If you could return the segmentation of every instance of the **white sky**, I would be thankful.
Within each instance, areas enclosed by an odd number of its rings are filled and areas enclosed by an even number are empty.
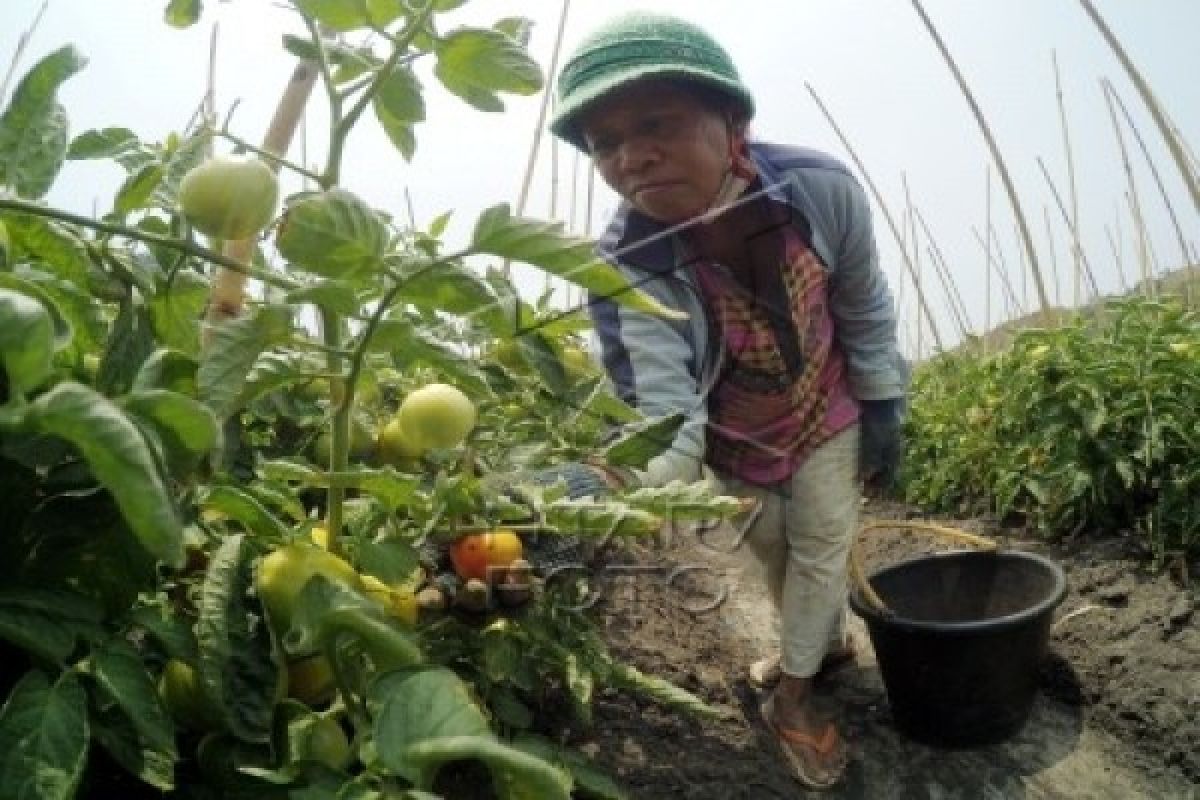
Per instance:
[[[713,32],[728,47],[760,106],[754,129],[760,138],[812,145],[849,160],[803,86],[807,80],[822,95],[897,215],[904,208],[902,173],[952,268],[977,331],[985,318],[984,258],[970,228],[984,225],[986,147],[955,84],[910,3],[900,0],[748,0],[744,2],[640,0],[573,0],[564,48],[612,14],[635,7],[684,14]],[[1040,154],[1064,194],[1067,174],[1050,55],[1057,49],[1073,140],[1084,245],[1104,292],[1121,286],[1104,227],[1121,228],[1125,274],[1136,274],[1134,230],[1125,197],[1127,184],[1097,79],[1111,77],[1149,144],[1189,240],[1200,248],[1200,219],[1160,138],[1120,67],[1076,0],[926,0],[927,9],[973,87],[1012,170],[1046,270],[1051,264],[1043,207],[1050,206],[1063,304],[1071,302],[1066,232],[1035,160]],[[293,16],[264,0],[207,1],[202,24],[180,32],[161,22],[166,0],[52,0],[18,71],[64,43],[74,43],[91,61],[62,91],[74,134],[95,127],[127,126],[147,140],[159,140],[188,122],[205,88],[210,31],[220,23],[216,98],[221,109],[240,99],[232,127],[251,142],[260,139],[293,63],[280,44],[282,31],[299,29]],[[481,115],[441,89],[425,67],[428,120],[417,128],[418,148],[413,164],[405,163],[370,119],[351,136],[343,183],[379,207],[405,217],[404,189],[411,191],[419,224],[450,208],[456,211],[449,238],[461,241],[482,208],[516,198],[541,99],[511,98],[506,115]],[[1200,2],[1191,0],[1096,0],[1099,8],[1194,149],[1200,145],[1200,51]],[[504,16],[528,16],[536,22],[531,52],[546,67],[562,2],[555,0],[474,0],[457,13],[443,16],[443,30],[458,24],[488,25]],[[113,165],[69,164],[49,201],[81,212],[110,203],[122,173]],[[1125,134],[1158,263],[1174,267],[1182,258],[1161,200],[1132,137]],[[906,345],[912,347],[912,284],[898,289],[903,261],[881,214],[875,215],[885,270],[902,299]],[[6,62],[42,0],[4,0],[0,20],[0,51]],[[993,172],[993,214],[1011,271],[1019,268],[1014,228],[998,178]],[[549,216],[550,161],[547,137],[527,213]],[[308,121],[308,161],[323,162],[323,96],[315,93]],[[572,152],[561,147],[558,217],[570,216]],[[944,335],[955,339],[943,294],[935,285],[930,290]],[[615,203],[611,193],[596,192],[594,232]],[[584,231],[584,170],[578,172],[575,228]],[[1014,277],[1019,293],[1025,282],[1030,306],[1035,302],[1032,281]],[[542,279],[526,273],[522,284],[535,293]],[[992,323],[1002,307],[997,293],[992,301]]]

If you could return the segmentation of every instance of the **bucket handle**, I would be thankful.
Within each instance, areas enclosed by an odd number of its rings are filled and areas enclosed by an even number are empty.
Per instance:
[[[850,571],[852,579],[868,604],[881,614],[892,616],[892,612],[871,586],[863,568],[860,545],[864,534],[874,531],[887,530],[921,531],[935,534],[960,543],[972,545],[985,550],[998,550],[999,544],[993,540],[952,527],[928,522],[904,521],[881,521],[870,522],[862,526],[851,547],[850,560]]]

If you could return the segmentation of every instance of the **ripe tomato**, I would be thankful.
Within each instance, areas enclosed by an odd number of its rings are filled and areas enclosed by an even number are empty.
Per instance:
[[[523,551],[521,540],[512,530],[498,529],[493,531],[461,537],[450,546],[449,554],[456,573],[464,580],[474,579],[495,582],[499,580],[509,565],[521,558]]]
[[[453,386],[435,383],[427,385],[408,394],[401,404],[396,416],[413,445],[425,448],[447,448],[459,445],[473,429],[476,421],[476,409],[471,400],[462,392]]]
[[[320,575],[332,581],[356,588],[360,585],[360,576],[349,563],[315,546],[294,543],[283,546],[267,555],[260,563],[257,574],[256,585],[259,596],[268,613],[269,620],[278,635],[285,635],[290,628],[293,609],[304,586],[313,576]]]
[[[184,175],[179,188],[179,200],[184,214],[196,229],[207,235],[223,239],[247,239],[265,228],[275,216],[279,191],[277,178],[270,168],[258,158],[241,156],[218,156],[201,163]]]

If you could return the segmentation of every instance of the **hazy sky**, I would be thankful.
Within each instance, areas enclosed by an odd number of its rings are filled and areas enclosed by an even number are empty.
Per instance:
[[[811,82],[848,135],[897,217],[904,209],[903,175],[965,295],[975,329],[984,323],[984,256],[970,229],[984,226],[987,150],[963,98],[908,0],[771,0],[667,2],[663,0],[573,0],[568,21],[565,48],[612,13],[637,7],[683,14],[711,30],[730,50],[760,106],[753,130],[763,139],[808,144],[848,158],[804,87]],[[1130,109],[1158,164],[1188,239],[1200,247],[1200,218],[1131,84],[1076,0],[926,0],[927,9],[973,87],[1011,168],[1047,273],[1052,265],[1043,208],[1050,208],[1063,304],[1071,302],[1066,232],[1035,159],[1042,155],[1061,191],[1067,192],[1067,173],[1050,53],[1057,50],[1073,141],[1084,245],[1104,292],[1121,286],[1105,227],[1121,235],[1125,274],[1136,276],[1136,240],[1125,195],[1127,183],[1098,81],[1108,75]],[[126,125],[147,140],[159,140],[188,122],[205,88],[211,26],[219,22],[217,100],[221,109],[240,99],[232,126],[250,141],[260,139],[293,63],[280,46],[282,32],[299,28],[291,14],[264,0],[207,1],[203,23],[181,32],[161,22],[166,0],[52,0],[18,71],[61,44],[74,42],[91,63],[63,88],[73,134],[95,127]],[[477,113],[440,88],[425,66],[428,121],[418,127],[417,157],[409,165],[393,150],[372,120],[350,138],[344,184],[393,214],[405,215],[404,189],[411,191],[419,224],[450,208],[456,212],[449,236],[461,240],[483,207],[516,198],[536,119],[539,98],[512,98],[502,116]],[[1200,48],[1200,2],[1192,0],[1095,0],[1099,8],[1192,146],[1200,145]],[[549,62],[561,0],[473,0],[442,24],[488,24],[504,16],[528,16],[536,22],[530,49],[545,67]],[[109,204],[121,173],[112,165],[70,164],[49,200],[83,212]],[[1183,260],[1161,200],[1134,140],[1125,132],[1158,263],[1173,266]],[[997,177],[993,174],[993,216],[1017,290],[1035,302],[1032,281],[1020,279],[1014,223]],[[560,148],[559,217],[570,217],[572,170],[578,164],[575,228],[583,232],[585,167],[566,146]],[[4,0],[0,18],[0,53],[7,59],[42,0]],[[876,228],[885,267],[902,302],[911,341],[913,288],[898,285],[903,267],[893,236],[877,211]],[[323,161],[324,98],[316,93],[307,124],[309,162]],[[549,215],[550,158],[545,141],[528,213]],[[943,295],[935,283],[929,290],[946,338],[955,338]],[[593,232],[614,204],[613,195],[597,189]],[[993,279],[992,323],[1002,307]],[[525,276],[531,292],[541,288],[541,278]]]

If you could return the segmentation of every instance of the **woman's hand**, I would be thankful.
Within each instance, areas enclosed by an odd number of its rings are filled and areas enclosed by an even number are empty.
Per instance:
[[[904,450],[903,433],[903,423],[905,408],[905,398],[892,398],[888,399],[860,401],[862,408],[860,442],[860,476],[868,489],[885,490],[892,488],[896,481]]]

